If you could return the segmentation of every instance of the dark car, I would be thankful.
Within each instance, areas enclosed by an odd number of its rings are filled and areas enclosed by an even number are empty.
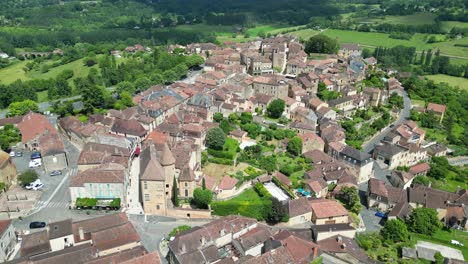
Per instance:
[[[375,216],[386,219],[387,217],[388,216],[384,213],[380,211],[377,211],[375,214]]]
[[[41,156],[40,152],[35,152],[31,154],[31,160],[37,159],[41,158]]]
[[[30,229],[41,228],[42,228],[46,227],[46,223],[45,222],[41,222],[35,221],[36,222],[31,222],[29,226]]]
[[[56,171],[52,171],[50,174],[50,176],[58,176],[62,174],[62,172],[58,170],[54,170]]]

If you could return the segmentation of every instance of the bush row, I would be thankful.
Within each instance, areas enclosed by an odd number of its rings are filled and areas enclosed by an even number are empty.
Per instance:
[[[210,149],[207,149],[208,153],[209,154],[215,157],[224,159],[228,159],[233,160],[235,157],[235,153],[231,153],[226,151]]]
[[[208,160],[209,162],[223,165],[229,165],[233,166],[234,165],[234,161],[232,160],[220,158],[214,157],[209,157]]]
[[[234,212],[243,216],[248,217],[254,218],[260,221],[264,220],[266,214],[267,216],[268,208],[272,206],[270,201],[263,201],[250,203],[240,202],[224,201],[215,202],[211,203],[211,209],[213,210],[213,214],[222,216],[226,216],[234,213]]]
[[[270,193],[268,191],[264,186],[262,183],[258,182],[259,183],[256,183],[254,187],[255,191],[259,194],[260,197],[265,198],[270,198],[272,197]]]

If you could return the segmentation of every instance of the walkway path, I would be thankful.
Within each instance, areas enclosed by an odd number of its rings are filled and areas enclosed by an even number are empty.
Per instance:
[[[132,161],[127,190],[126,213],[129,214],[143,214],[143,209],[141,204],[139,201],[139,182],[140,162],[140,158],[136,157]]]

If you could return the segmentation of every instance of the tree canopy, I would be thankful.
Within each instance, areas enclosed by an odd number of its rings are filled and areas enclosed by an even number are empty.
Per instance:
[[[438,219],[437,211],[431,208],[415,208],[411,214],[408,223],[408,229],[413,232],[431,236],[442,227],[442,223]]]
[[[285,108],[285,102],[281,99],[274,99],[267,107],[267,111],[269,116],[273,118],[280,118]]]
[[[20,102],[15,102],[11,103],[8,107],[9,112],[11,116],[16,116],[23,115],[29,112],[30,111],[36,112],[40,109],[37,103],[33,101],[28,99]]]
[[[34,170],[33,170],[30,169],[25,171],[18,176],[18,181],[23,185],[27,185],[37,180],[38,178],[38,173]]]
[[[212,128],[207,132],[206,137],[206,145],[210,148],[219,150],[222,149],[224,144],[226,140],[226,138],[225,134],[221,128],[217,127],[216,128]]]
[[[381,231],[383,238],[389,241],[395,242],[404,242],[408,240],[409,239],[409,235],[406,224],[402,221],[398,219],[394,219],[396,220],[387,220],[385,224]]]
[[[200,188],[196,188],[193,193],[193,202],[197,207],[198,208],[203,209],[207,209],[213,198],[213,194],[211,190]]]
[[[309,54],[312,53],[318,53],[335,54],[338,52],[340,45],[338,41],[327,36],[322,34],[317,35],[313,36],[305,43],[305,52]]]
[[[295,136],[288,141],[287,150],[287,151],[293,155],[298,156],[301,154],[302,154],[302,139],[299,137]]]

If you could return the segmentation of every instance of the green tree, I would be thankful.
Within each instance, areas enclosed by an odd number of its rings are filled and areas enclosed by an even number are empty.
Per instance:
[[[213,116],[213,120],[218,123],[220,123],[223,119],[224,118],[222,113],[218,112],[216,113],[214,113]]]
[[[372,51],[370,49],[366,48],[364,48],[362,52],[362,57],[364,58],[368,58],[372,56]]]
[[[250,123],[253,119],[252,113],[248,112],[242,112],[240,116],[240,118],[241,124],[245,124]]]
[[[220,150],[222,149],[224,144],[226,140],[226,138],[225,134],[221,128],[217,127],[213,128],[212,128],[207,132],[206,137],[206,145],[210,148]]]
[[[178,207],[180,202],[179,201],[179,196],[178,198],[179,192],[179,190],[178,190],[176,178],[174,176],[173,180],[172,195],[171,199],[175,207]]]
[[[15,116],[23,115],[29,112],[30,111],[36,112],[40,109],[39,108],[37,103],[31,100],[28,99],[20,102],[14,102],[9,105],[8,108],[10,115]]]
[[[437,232],[442,226],[442,224],[438,218],[437,211],[431,208],[416,208],[412,212],[408,221],[408,229],[413,232],[417,233],[431,236]]]
[[[443,264],[445,259],[444,258],[442,254],[438,251],[434,254],[434,259],[435,259],[434,263],[437,264]]]
[[[300,156],[298,155],[302,154],[302,140],[301,138],[296,136],[290,139],[287,146],[287,151],[292,154],[296,156]]]
[[[396,220],[387,220],[385,224],[381,231],[381,233],[384,239],[390,241],[397,243],[395,242],[404,242],[408,240],[409,238],[409,234],[407,228],[407,227],[404,222],[398,219],[394,219]]]
[[[205,176],[202,180],[202,189],[205,190],[206,188],[206,183]]]
[[[38,173],[34,170],[33,170],[30,169],[25,171],[18,176],[18,181],[24,186],[29,184],[37,180],[38,178]]]
[[[418,175],[420,176],[416,176],[413,180],[412,185],[414,186],[420,184],[420,185],[429,186],[430,182],[429,178],[428,177],[423,175]]]
[[[360,210],[361,210],[362,206],[358,192],[357,188],[355,187],[343,186],[339,193],[335,197],[342,202],[347,209],[357,214],[359,214]]]
[[[186,225],[183,225],[176,227],[173,229],[172,230],[168,235],[169,238],[173,237],[180,233],[187,231],[191,229],[191,226]]]
[[[129,94],[133,94],[135,91],[135,87],[131,82],[127,81],[124,81],[117,84],[116,89],[115,91],[119,94],[120,94],[125,91],[131,93]]]
[[[381,118],[379,118],[375,120],[371,125],[374,129],[379,130],[383,129],[386,125],[385,121]]]
[[[390,105],[399,109],[402,109],[404,106],[404,101],[402,96],[400,96],[395,92],[393,92],[390,97],[389,96],[388,102]]]
[[[364,232],[360,233],[356,233],[356,241],[360,247],[367,251],[372,249],[376,249],[380,247],[382,244],[381,238],[378,232]]]
[[[305,51],[307,54],[314,53],[318,53],[335,54],[337,53],[339,49],[339,45],[338,41],[327,36],[322,34],[317,35],[313,36],[306,42],[305,47]]]
[[[259,166],[263,169],[270,173],[276,170],[277,170],[277,161],[275,157],[273,156],[264,156],[260,158],[259,162]]]
[[[272,205],[269,209],[271,210],[268,210],[266,219],[268,223],[275,224],[279,222],[287,222],[289,219],[288,212],[285,204],[283,204],[276,198],[271,196],[270,200]]]
[[[213,197],[213,193],[209,190],[200,188],[196,188],[193,193],[193,201],[196,206],[201,209],[208,209],[208,207],[211,202]]]
[[[146,77],[141,77],[143,78],[139,78],[136,80],[134,85],[137,91],[143,91],[147,89],[151,86],[151,81],[150,79]]]
[[[285,103],[283,100],[279,99],[274,99],[267,107],[267,111],[269,116],[273,118],[280,118],[285,108]]]

